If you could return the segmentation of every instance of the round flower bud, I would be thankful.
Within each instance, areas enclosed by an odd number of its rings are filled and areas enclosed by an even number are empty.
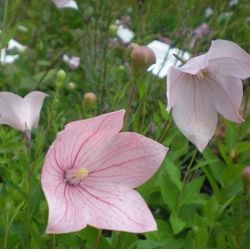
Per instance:
[[[109,26],[109,34],[112,36],[116,36],[118,28],[117,25],[113,24]]]
[[[241,175],[242,181],[243,179],[244,187],[248,190],[250,190],[250,166],[248,166],[242,170]]]
[[[85,106],[86,105],[87,106],[92,105],[96,103],[96,99],[97,99],[95,94],[91,92],[88,92],[84,94],[83,102]]]
[[[74,90],[76,88],[76,84],[72,82],[69,82],[68,84],[68,88],[72,90]]]
[[[59,70],[57,73],[56,87],[59,88],[61,88],[63,84],[64,80],[66,76],[66,74],[64,70]]]
[[[195,224],[192,228],[192,230],[194,233],[198,233],[199,231],[199,227],[196,225]]]
[[[127,47],[126,52],[128,57],[130,58],[131,56],[132,51],[137,47],[139,47],[139,45],[135,43],[132,43]]]
[[[150,66],[155,63],[156,63],[156,58],[154,52],[149,48],[145,46],[139,46],[134,48],[130,56],[133,70],[134,70],[134,72],[140,73],[146,71],[148,68]]]

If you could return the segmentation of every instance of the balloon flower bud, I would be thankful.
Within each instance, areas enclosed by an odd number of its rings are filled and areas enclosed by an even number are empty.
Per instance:
[[[69,82],[68,84],[68,88],[72,90],[74,90],[76,88],[76,84],[73,82]]]
[[[127,47],[126,52],[128,57],[130,58],[132,51],[137,47],[141,47],[136,43],[132,43]]]
[[[133,49],[130,56],[132,65],[132,69],[137,73],[142,73],[147,70],[149,66],[156,63],[156,58],[154,52],[149,48],[145,46],[138,46]]]
[[[88,92],[84,94],[83,102],[85,106],[90,106],[96,103],[96,96],[95,94],[91,92]]]
[[[109,34],[112,36],[116,36],[118,28],[117,25],[113,24],[109,26]]]
[[[56,87],[59,88],[61,88],[65,79],[66,75],[66,74],[64,70],[59,70],[57,73]]]
[[[241,175],[242,181],[243,179],[244,187],[248,190],[250,190],[250,166],[246,167],[246,168],[242,170]]]

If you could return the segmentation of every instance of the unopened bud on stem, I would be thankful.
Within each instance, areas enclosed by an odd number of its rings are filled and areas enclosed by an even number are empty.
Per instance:
[[[154,52],[149,48],[145,46],[136,46],[132,51],[130,55],[131,62],[133,71],[136,73],[142,73],[146,71],[151,65],[156,63],[156,58]]]
[[[88,92],[84,94],[83,103],[85,106],[90,106],[96,103],[96,96],[95,94],[91,92]]]
[[[61,88],[65,79],[66,75],[64,70],[59,70],[57,73],[56,86],[57,88]]]

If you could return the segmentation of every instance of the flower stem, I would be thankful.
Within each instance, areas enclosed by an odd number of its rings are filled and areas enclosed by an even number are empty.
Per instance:
[[[98,233],[93,247],[94,249],[98,249],[98,247],[100,242],[102,231],[101,229],[97,231],[99,232]]]
[[[185,62],[182,58],[177,55],[178,54],[173,53],[173,56],[177,58],[176,59],[180,61],[184,64],[185,64]]]
[[[126,110],[124,121],[124,129],[126,129],[127,131],[128,127],[128,118],[131,111],[132,104],[135,97],[136,91],[136,86],[134,78],[134,77],[133,75],[132,85],[130,91],[128,104]]]
[[[194,161],[197,154],[197,151],[199,150],[195,149],[192,156],[191,160],[187,168],[187,172],[186,170],[183,180],[183,183],[186,183],[189,173]]]
[[[159,137],[158,142],[162,143],[165,137],[165,136],[170,128],[172,124],[172,120],[167,120],[169,121],[166,121]]]

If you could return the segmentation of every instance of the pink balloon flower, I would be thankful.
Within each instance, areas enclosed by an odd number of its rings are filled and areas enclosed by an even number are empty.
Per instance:
[[[217,111],[227,119],[240,124],[243,120],[239,113],[239,109],[243,95],[243,87],[241,79],[245,79],[250,76],[250,56],[239,46],[233,42],[222,40],[213,41],[208,53],[195,57],[191,59],[181,67],[171,67],[168,73],[167,88],[168,112],[172,109],[173,118],[177,126],[190,141],[195,144],[199,151],[203,151],[211,138],[215,132],[218,120]]]
[[[32,129],[37,127],[40,117],[40,113],[44,99],[48,95],[44,93],[39,91],[33,91],[28,94],[23,98],[13,93],[9,92],[0,92],[0,124],[8,125],[18,130],[29,133]]]
[[[72,122],[67,125],[63,131],[59,133],[56,139],[48,151],[42,173],[41,181],[43,190],[47,199],[49,210],[49,215],[46,233],[52,233],[54,234],[78,231],[84,228],[88,225],[103,229],[124,231],[138,233],[157,230],[157,226],[153,217],[145,202],[139,194],[134,188],[142,184],[155,174],[167,152],[167,148],[160,144],[150,139],[138,134],[130,132],[126,132],[118,133],[122,129],[125,110],[115,112],[109,113],[90,119]]]

